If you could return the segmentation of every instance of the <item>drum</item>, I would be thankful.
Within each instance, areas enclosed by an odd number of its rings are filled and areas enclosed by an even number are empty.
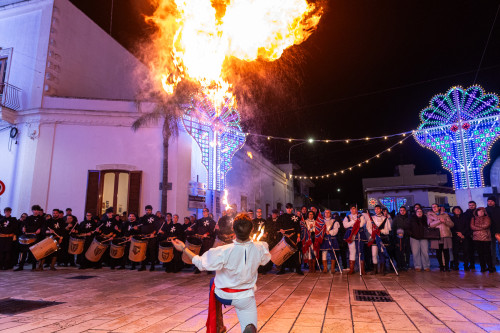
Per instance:
[[[163,241],[159,243],[158,260],[163,263],[167,263],[173,260],[174,253],[173,249],[174,250],[172,242],[168,241]]]
[[[19,237],[19,243],[23,245],[28,245],[32,244],[37,241],[37,236],[33,234],[24,234]]]
[[[113,239],[110,246],[110,257],[115,259],[119,259],[123,257],[125,253],[125,244],[126,240],[123,238],[119,238],[117,239]]]
[[[103,238],[98,236],[96,236],[88,249],[85,254],[86,259],[92,262],[98,262],[108,247],[109,245],[105,243],[103,243]]]
[[[225,242],[221,240],[217,237],[216,238],[214,242],[213,247],[213,248],[229,244],[233,243],[232,242],[232,241],[228,243]]]
[[[271,256],[271,260],[276,266],[280,266],[297,251],[296,245],[291,241],[289,237],[282,236],[284,237],[281,240],[270,252]]]
[[[186,247],[190,250],[195,254],[197,255],[199,254],[201,250],[202,242],[199,238],[193,237],[188,237],[185,243]],[[192,262],[185,252],[183,252],[182,256],[182,260],[187,264],[192,264]]]
[[[146,256],[148,241],[139,236],[133,236],[131,240],[131,242],[129,252],[129,259],[133,262],[141,262],[145,260]]]
[[[68,249],[68,252],[69,254],[78,255],[82,253],[84,248],[85,238],[81,237],[70,237]]]
[[[34,245],[29,248],[36,260],[40,260],[57,251],[59,247],[58,242],[53,236],[51,236],[46,238],[38,243]]]

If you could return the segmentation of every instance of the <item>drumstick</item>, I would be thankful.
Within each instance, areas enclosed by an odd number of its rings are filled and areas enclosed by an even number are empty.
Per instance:
[[[71,229],[69,233],[72,233],[77,225],[79,224],[77,223],[75,223],[75,224],[72,229]]]
[[[59,238],[63,238],[57,234],[54,230],[49,227],[47,227],[51,232],[52,230],[52,234],[53,233]]]
[[[294,230],[294,228],[290,228],[290,229],[283,230],[283,234],[285,232]],[[279,232],[281,232],[280,230]]]
[[[158,231],[162,231],[161,230],[163,227],[165,223],[165,221],[164,221],[158,230]]]

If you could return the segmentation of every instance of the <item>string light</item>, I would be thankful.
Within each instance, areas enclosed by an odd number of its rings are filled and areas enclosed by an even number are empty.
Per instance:
[[[403,143],[403,142],[408,139],[412,137],[411,136],[407,136],[407,137],[386,149],[371,157],[367,159],[363,162],[359,162],[343,169],[332,172],[322,175],[314,176],[294,176],[294,178],[302,179],[302,177],[306,179],[315,179],[324,178],[325,175],[327,179],[331,175],[336,176],[337,174],[338,173],[343,174],[347,171],[352,171],[352,170],[355,166],[359,167],[363,167],[363,163],[368,164],[371,160],[376,158],[380,158],[380,155],[386,152],[390,152],[394,147],[399,145]]]
[[[386,140],[389,138],[400,136],[405,137],[409,134],[413,134],[414,130],[382,136],[367,137],[359,138],[330,139],[315,139],[307,138],[309,139],[297,138],[290,138],[274,136],[267,135],[248,132],[244,134],[248,136],[262,137],[268,140],[281,140],[290,142],[294,141],[299,142],[304,142],[306,141],[310,143],[318,142],[329,143],[342,142],[347,143],[359,141],[368,141],[382,139]]]

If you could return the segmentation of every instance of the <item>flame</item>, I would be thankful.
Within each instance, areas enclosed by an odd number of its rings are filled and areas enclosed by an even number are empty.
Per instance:
[[[253,235],[252,240],[255,241],[260,241],[260,240],[264,234],[264,226],[260,225],[258,229],[258,232]]]
[[[155,59],[150,63],[150,67],[161,83],[166,93],[171,95],[180,81],[185,78],[197,81],[216,108],[229,100],[236,107],[236,102],[231,92],[231,84],[223,79],[225,61],[232,57],[246,61],[262,60],[271,61],[278,59],[287,48],[301,43],[309,37],[319,22],[323,9],[319,6],[307,3],[307,0],[283,0],[279,1],[267,0],[152,0],[157,7],[153,15],[147,18],[148,22],[152,22],[159,30],[153,41],[155,52]]]
[[[231,207],[228,203],[228,191],[226,188],[224,191],[223,199],[222,197],[222,202],[225,206],[225,210],[227,210],[231,208]]]

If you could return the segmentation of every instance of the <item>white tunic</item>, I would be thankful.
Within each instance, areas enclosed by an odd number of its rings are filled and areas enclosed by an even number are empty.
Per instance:
[[[325,218],[324,221],[326,225],[326,228],[330,236],[336,236],[340,227],[340,223],[331,218]]]
[[[346,216],[343,221],[343,224],[346,229],[349,228],[353,227],[358,217],[358,215],[357,215],[349,214],[351,215]],[[360,228],[365,226],[367,224],[365,218],[362,214],[359,215],[360,223]]]
[[[380,233],[384,235],[388,235],[390,233],[391,229],[391,225],[392,219],[388,216],[384,228],[380,230],[382,231]],[[383,223],[386,218],[384,215],[380,214],[381,215],[372,215],[371,218],[372,218],[374,223],[379,227]],[[372,232],[372,225],[371,221],[369,217],[367,217],[368,222],[367,225],[367,229],[370,235]]]
[[[307,230],[310,232],[314,232],[315,230],[315,220],[312,220],[308,219],[304,221],[306,225]]]
[[[216,271],[215,281],[215,294],[224,299],[239,299],[254,296],[254,290],[258,275],[258,266],[267,264],[271,258],[267,243],[263,242],[249,241],[241,243],[234,240],[232,244],[225,245],[210,249],[201,256],[195,256],[192,260],[193,264],[200,270]],[[242,292],[226,293],[218,288],[245,289],[250,289]]]

